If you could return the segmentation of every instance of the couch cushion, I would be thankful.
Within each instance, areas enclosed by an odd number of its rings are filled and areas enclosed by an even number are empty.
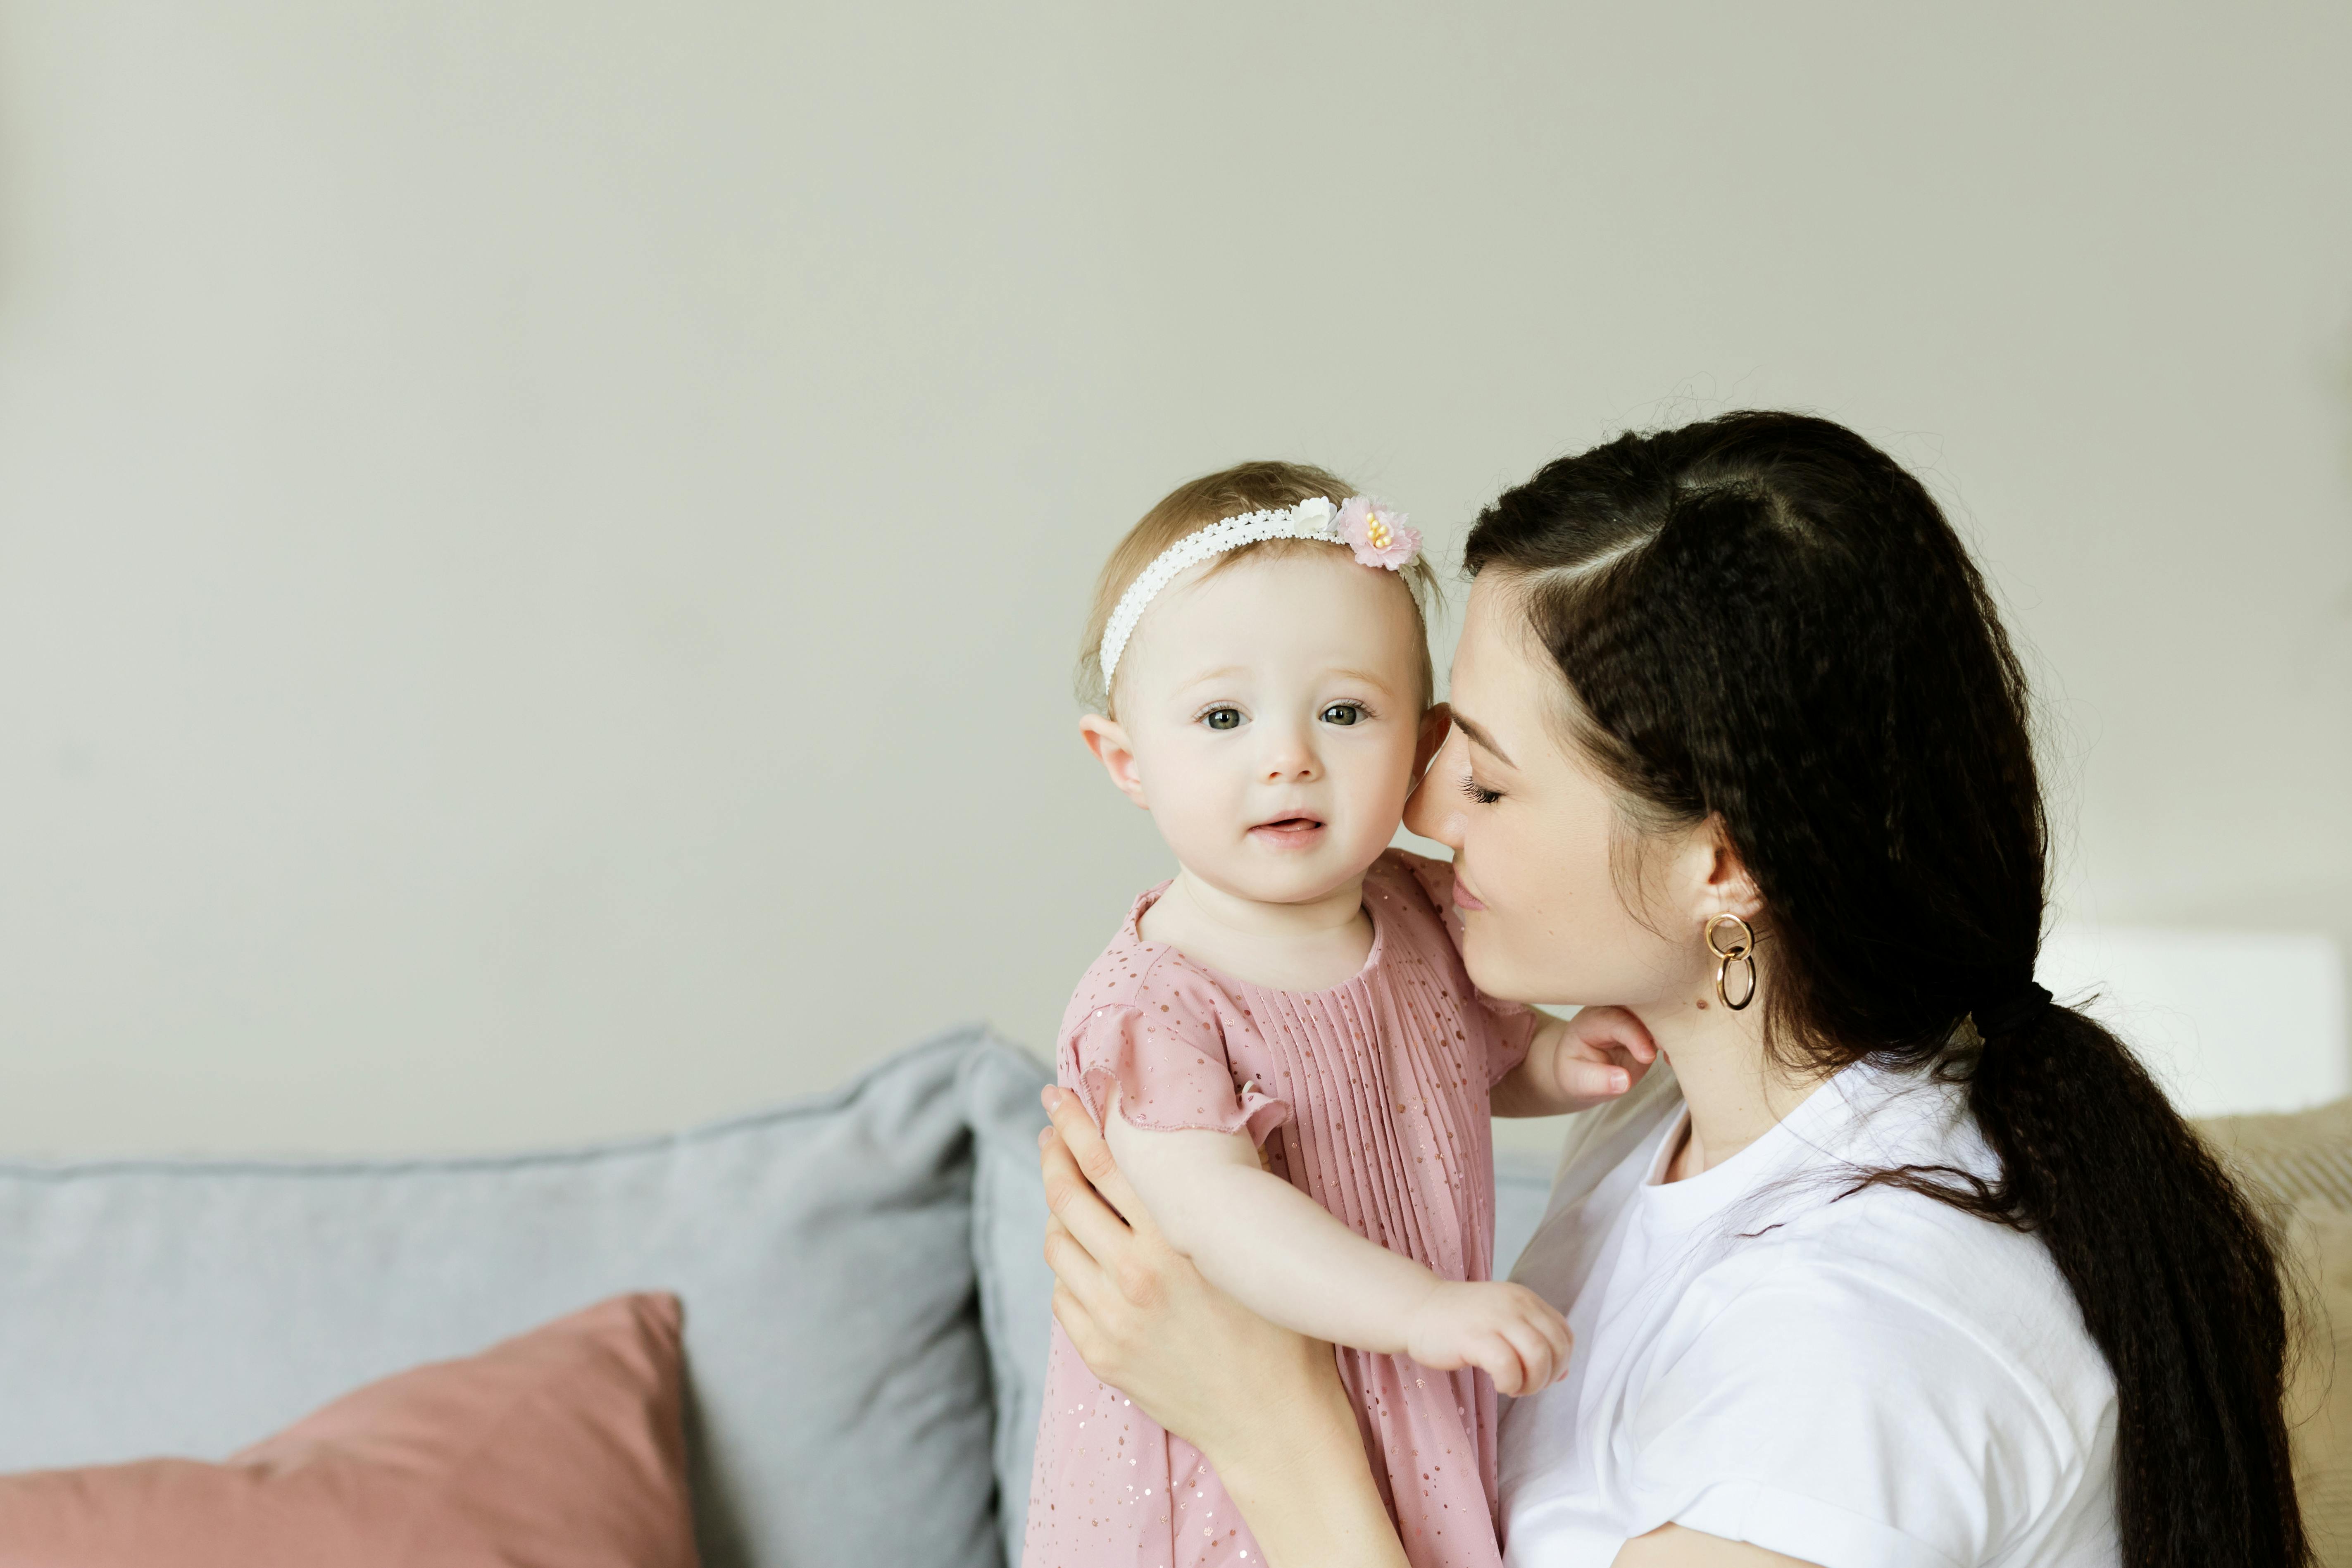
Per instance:
[[[222,1464],[177,1458],[0,1477],[0,1568],[509,1568],[520,1562],[562,1563],[568,1568],[695,1568],[695,1545],[684,1449],[680,1311],[675,1297],[616,1297],[467,1358],[412,1369],[357,1390]]]
[[[2210,1119],[2198,1124],[2242,1177],[2272,1205],[2288,1247],[2289,1284],[2301,1316],[2295,1362],[2287,1400],[2293,1460],[2298,1493],[2319,1568],[2352,1568],[2352,1099],[2296,1113]]]
[[[1047,1121],[1038,1094],[1054,1077],[1042,1064],[1023,1058],[1017,1062],[1001,1059],[983,1072],[990,1093],[974,1098],[991,1112],[974,1117],[975,1189],[972,1240],[996,1401],[993,1456],[1002,1547],[1006,1563],[1020,1564],[1030,1477],[1042,1406],[1044,1375],[1051,1329],[1052,1274],[1044,1262],[1042,1248],[1046,1218],[1036,1139]]]
[[[915,1047],[837,1093],[674,1137],[517,1158],[289,1163],[180,1162],[0,1165],[0,1470],[87,1465],[159,1455],[222,1458],[355,1386],[415,1364],[460,1355],[607,1296],[664,1290],[684,1300],[698,1534],[709,1568],[843,1563],[984,1568],[1000,1561],[992,1500],[992,1414],[971,1244],[971,1099],[1028,1059],[970,1028]]]

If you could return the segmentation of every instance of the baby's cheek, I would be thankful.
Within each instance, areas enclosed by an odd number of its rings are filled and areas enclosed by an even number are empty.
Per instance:
[[[1214,803],[1204,800],[1201,795],[1180,790],[1171,793],[1165,806],[1155,812],[1155,818],[1171,847],[1187,865],[1213,861],[1228,851],[1228,841],[1233,836],[1230,814],[1217,809]]]

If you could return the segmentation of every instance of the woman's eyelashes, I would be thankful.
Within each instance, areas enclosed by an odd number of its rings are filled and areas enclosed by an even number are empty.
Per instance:
[[[1477,784],[1474,775],[1465,775],[1462,781],[1463,793],[1475,802],[1481,805],[1491,805],[1502,798],[1502,792],[1488,789]]]

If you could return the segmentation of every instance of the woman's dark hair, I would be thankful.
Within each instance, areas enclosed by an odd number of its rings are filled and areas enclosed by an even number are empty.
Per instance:
[[[2086,1016],[2047,1001],[2032,982],[2044,915],[2048,828],[2029,734],[2026,682],[1979,571],[1928,491],[1889,457],[1836,423],[1783,413],[1737,413],[1660,434],[1633,435],[1549,465],[1482,513],[1465,547],[1469,571],[1505,575],[1569,686],[1571,728],[1644,818],[1688,826],[1716,816],[1761,894],[1767,1040],[1782,1061],[1823,1071],[1855,1062],[1965,1077],[1975,1119],[2001,1167],[1993,1183],[1946,1166],[1870,1172],[1858,1185],[1898,1185],[2042,1239],[2117,1384],[2116,1482],[2123,1562],[2132,1568],[2302,1568],[2310,1559],[2293,1485],[2282,1401],[2290,1334],[2271,1231],[2127,1048]]]

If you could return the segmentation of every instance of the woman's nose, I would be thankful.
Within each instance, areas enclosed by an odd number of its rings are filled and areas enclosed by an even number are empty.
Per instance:
[[[1454,797],[1447,794],[1450,781],[1458,775],[1450,765],[1458,738],[1449,737],[1408,798],[1402,816],[1403,824],[1410,832],[1458,850],[1462,847],[1463,814],[1453,803]]]

